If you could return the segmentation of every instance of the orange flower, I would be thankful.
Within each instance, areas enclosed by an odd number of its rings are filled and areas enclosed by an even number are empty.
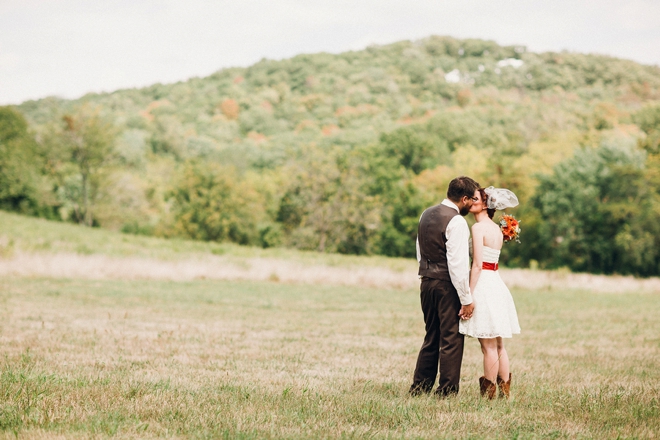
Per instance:
[[[512,216],[507,214],[503,214],[499,222],[500,226],[503,236],[505,242],[514,241],[520,242],[518,238],[520,231],[519,225],[519,221]]]

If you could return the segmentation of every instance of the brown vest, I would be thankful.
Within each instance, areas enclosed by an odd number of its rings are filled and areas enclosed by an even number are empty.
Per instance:
[[[419,275],[435,279],[451,281],[447,263],[446,248],[447,237],[446,236],[446,229],[448,224],[452,218],[459,214],[455,209],[441,204],[429,208],[424,211],[420,219],[418,229],[418,239],[420,248],[421,258],[419,265]]]

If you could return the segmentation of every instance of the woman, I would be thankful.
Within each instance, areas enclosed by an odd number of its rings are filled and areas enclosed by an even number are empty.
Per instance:
[[[502,209],[519,205],[516,196],[509,190],[491,187],[484,189],[480,189],[475,192],[474,202],[470,211],[474,215],[476,222],[472,227],[473,260],[470,279],[470,289],[473,295],[475,306],[473,314],[470,319],[460,321],[459,328],[460,333],[479,339],[483,355],[484,375],[479,379],[482,396],[486,396],[490,399],[494,398],[497,384],[500,388],[499,396],[509,398],[510,392],[511,374],[509,368],[509,360],[502,338],[511,338],[513,334],[521,333],[514,303],[509,290],[500,277],[498,270],[499,255],[504,241],[501,229],[492,219],[496,209]]]

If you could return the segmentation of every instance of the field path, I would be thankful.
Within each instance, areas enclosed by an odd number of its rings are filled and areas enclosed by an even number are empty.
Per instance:
[[[19,253],[9,258],[0,258],[0,276],[39,277],[81,279],[126,279],[130,280],[145,279],[183,281],[206,279],[235,280],[259,280],[288,283],[362,286],[391,289],[418,289],[415,261],[411,261],[408,270],[398,271],[383,267],[317,265],[270,258],[242,258],[211,255],[201,255],[179,260],[162,260],[139,257],[113,257],[102,255],[87,255],[72,253]],[[557,290],[576,289],[603,292],[660,292],[660,278],[638,279],[633,277],[575,274],[563,271],[536,271],[525,269],[502,269],[500,274],[509,287],[539,290]]]

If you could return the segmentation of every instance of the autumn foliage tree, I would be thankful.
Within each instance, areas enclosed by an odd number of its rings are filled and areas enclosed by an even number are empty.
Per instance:
[[[93,210],[97,194],[114,156],[114,141],[116,132],[111,122],[107,119],[101,116],[100,109],[84,106],[77,111],[63,116],[61,127],[56,138],[56,150],[60,150],[58,159],[65,161],[60,177],[62,181],[61,187],[63,196],[72,208],[74,218],[81,224],[88,226],[93,226]]]
[[[226,118],[230,120],[234,120],[238,119],[239,114],[240,110],[239,104],[234,99],[228,98],[224,100],[220,105],[220,109],[222,113]]]
[[[177,174],[168,195],[171,201],[172,221],[168,235],[181,236],[199,240],[214,241],[230,240],[242,244],[258,244],[258,223],[263,217],[263,202],[256,191],[240,179],[235,169],[217,164],[192,160],[184,164]]]
[[[365,186],[368,182],[365,178],[359,158],[354,154],[344,154],[340,151],[323,152],[316,149],[309,152],[305,161],[293,167],[290,172],[293,177],[289,186],[282,198],[277,220],[282,223],[291,244],[304,249],[361,254],[373,253],[375,249],[375,241],[380,226],[382,205],[378,197],[367,194]]]

